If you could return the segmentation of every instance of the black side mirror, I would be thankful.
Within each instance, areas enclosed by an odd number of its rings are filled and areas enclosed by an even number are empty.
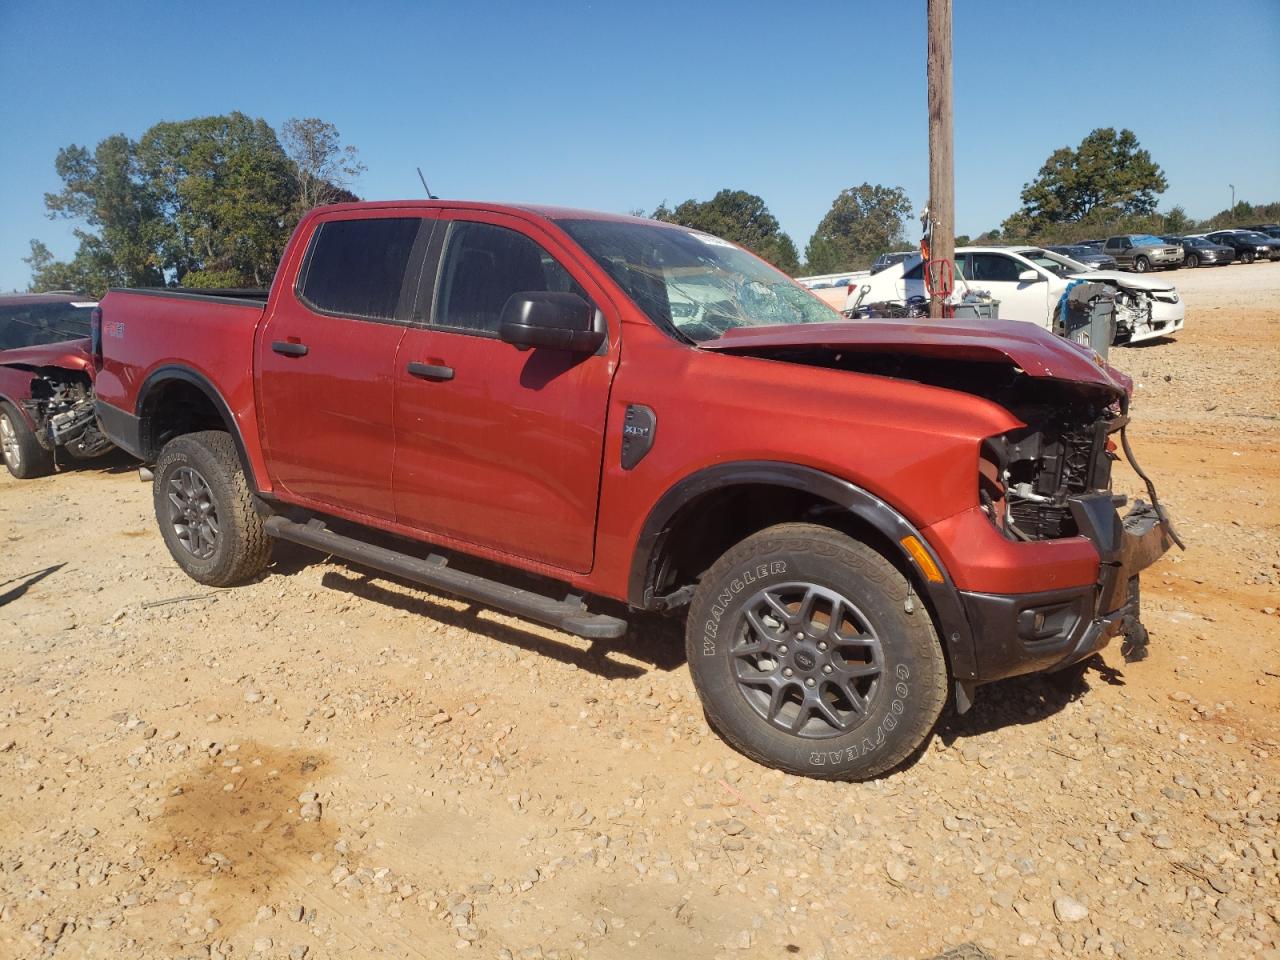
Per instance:
[[[590,304],[577,294],[565,292],[529,291],[511,294],[502,310],[499,327],[500,339],[523,349],[538,347],[586,353],[594,353],[604,341],[605,333],[594,328],[594,312]]]

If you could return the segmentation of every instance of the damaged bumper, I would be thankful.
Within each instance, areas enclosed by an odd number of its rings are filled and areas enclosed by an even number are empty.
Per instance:
[[[1172,334],[1183,329],[1185,317],[1185,308],[1182,302],[1171,302],[1153,297],[1150,304],[1150,309],[1146,316],[1138,320],[1134,324],[1128,338],[1128,343],[1136,343]]]
[[[1115,635],[1126,636],[1126,656],[1140,660],[1147,638],[1140,621],[1139,573],[1161,557],[1174,544],[1155,507],[1140,501],[1122,518],[1110,493],[1074,497],[1070,504],[1081,533],[1091,541],[1099,554],[1099,577],[1095,584],[1059,590],[1020,594],[960,593],[964,608],[978,642],[979,683],[1035,672],[1053,671],[1083,660],[1105,647]]]

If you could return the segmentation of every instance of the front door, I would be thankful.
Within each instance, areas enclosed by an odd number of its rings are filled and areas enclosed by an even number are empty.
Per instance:
[[[293,290],[281,291],[272,312],[259,330],[257,342],[258,398],[268,465],[273,481],[295,498],[323,507],[390,520],[395,517],[392,494],[394,365],[407,318],[401,286],[421,234],[426,234],[434,222],[421,214],[380,210],[329,214],[316,225]]]
[[[987,291],[999,302],[999,319],[1031,322],[1043,327],[1048,325],[1048,295],[1049,285],[1044,274],[1022,261],[1001,253],[973,252],[967,256],[967,279],[972,288]],[[1020,275],[1027,270],[1037,273],[1034,281],[1019,280]]]
[[[459,214],[448,225],[435,277],[424,277],[418,287],[432,296],[429,308],[417,307],[425,322],[406,331],[395,367],[397,448],[394,475],[396,515],[400,524],[579,573],[591,568],[608,395],[617,357],[617,342],[594,356],[543,348],[522,351],[497,339],[499,315],[509,296],[516,292],[556,290],[578,293],[600,310],[610,310],[602,290],[553,238],[519,219],[495,214]]]

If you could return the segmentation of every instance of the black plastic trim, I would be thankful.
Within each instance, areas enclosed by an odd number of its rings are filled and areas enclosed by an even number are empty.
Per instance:
[[[445,365],[434,365],[416,361],[412,361],[407,364],[406,371],[416,378],[434,381],[448,381],[453,379],[455,372],[453,368]]]
[[[291,357],[301,357],[306,356],[309,352],[309,347],[304,344],[286,341],[277,340],[272,342],[271,347],[272,351],[280,355]]]
[[[1094,624],[1098,592],[1096,585],[1021,594],[960,593],[975,635],[981,639],[978,651],[978,681],[984,683],[1048,669],[1078,653],[1077,659],[1090,654],[1106,644],[1107,635],[1092,638],[1100,642],[1086,651],[1082,642]],[[1043,613],[1054,628],[1049,631],[1036,631],[1029,623],[1036,613]]]
[[[230,290],[216,293],[198,293],[186,288],[111,288],[110,292],[114,292],[202,302],[209,302],[227,305],[264,309],[266,304],[267,294],[259,290],[231,292]]]
[[[140,422],[140,452],[135,455],[146,462],[153,462],[159,451],[152,448],[153,439],[150,435],[150,425],[144,412],[150,392],[165,381],[178,380],[186,382],[198,388],[214,405],[234,443],[250,489],[255,492],[259,490],[246,447],[231,409],[214,385],[204,376],[188,367],[174,364],[158,368],[149,375],[139,390],[135,407],[136,415]]]
[[[115,445],[138,459],[144,459],[140,418],[95,397],[94,409],[102,431]]]
[[[849,482],[813,468],[773,461],[745,461],[707,468],[681,480],[664,494],[648,515],[636,545],[628,586],[628,603],[639,609],[654,609],[653,585],[654,567],[671,520],[682,507],[708,492],[748,484],[770,485],[806,491],[838,505],[877,530],[894,544],[910,569],[919,569],[900,543],[905,536],[916,536],[945,578],[941,584],[919,578],[936,615],[937,625],[957,680],[977,677],[977,661],[973,634],[960,595],[943,564],[919,532],[902,514],[874,495]]]
[[[449,567],[444,559],[439,557],[419,558],[329,531],[321,520],[314,519],[305,524],[277,515],[267,519],[265,526],[268,534],[328,553],[462,597],[502,609],[588,639],[611,639],[623,636],[627,628],[627,621],[604,614],[589,614],[579,597],[559,600]]]

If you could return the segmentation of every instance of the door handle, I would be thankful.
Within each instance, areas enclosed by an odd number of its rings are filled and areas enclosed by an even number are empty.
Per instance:
[[[291,357],[301,357],[308,354],[309,348],[304,344],[278,340],[272,342],[272,351],[278,354]]]
[[[454,376],[454,368],[443,365],[435,365],[413,361],[407,364],[407,372],[417,378],[435,381],[445,381],[452,380]]]

